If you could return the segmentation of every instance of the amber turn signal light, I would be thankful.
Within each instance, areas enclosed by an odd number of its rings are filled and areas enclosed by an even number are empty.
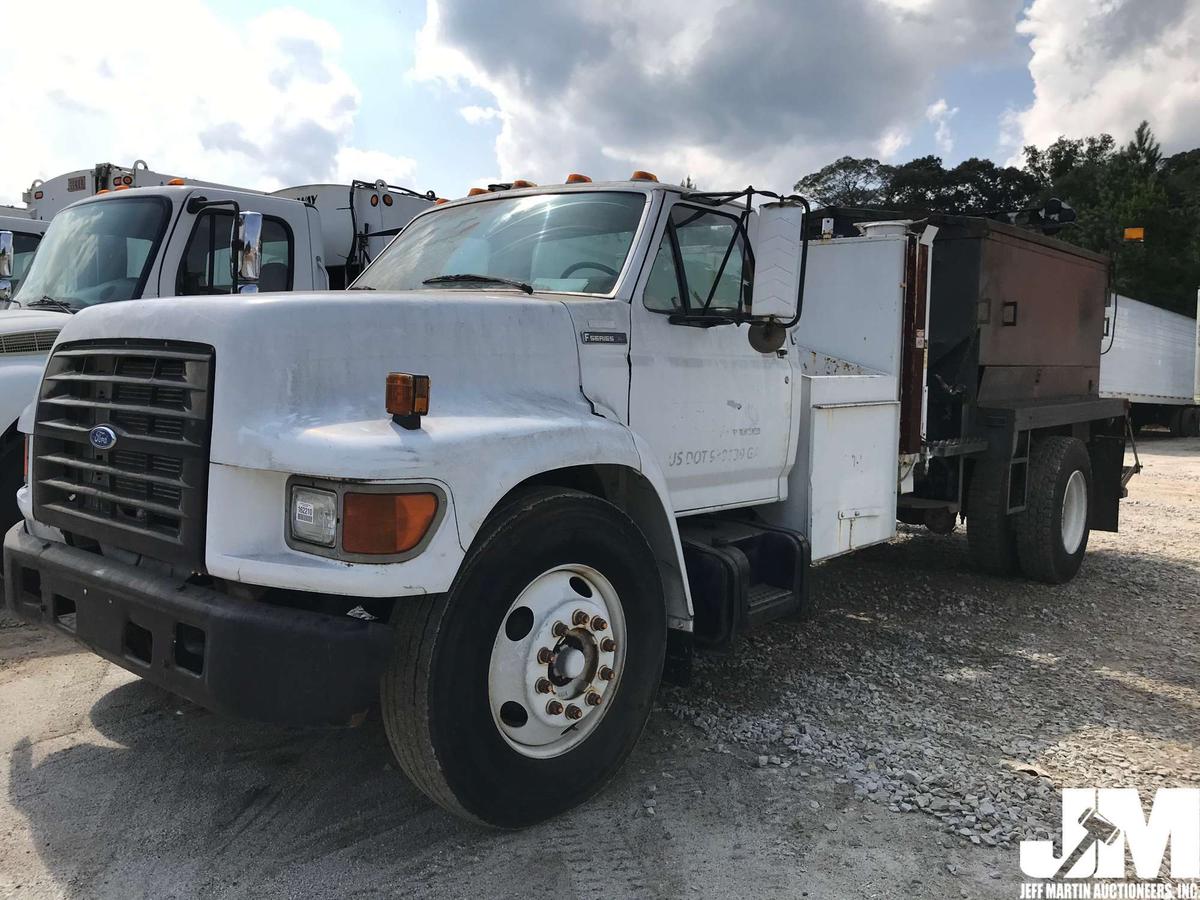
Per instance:
[[[397,423],[408,429],[420,428],[420,417],[429,413],[430,380],[428,376],[394,372],[388,374],[386,385],[386,409]]]
[[[438,509],[438,499],[434,493],[346,493],[343,498],[342,549],[348,553],[372,555],[392,555],[406,552],[419,545],[428,531]]]

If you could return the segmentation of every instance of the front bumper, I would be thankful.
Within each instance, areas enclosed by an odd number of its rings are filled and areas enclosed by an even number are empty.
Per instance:
[[[237,599],[209,588],[188,584],[76,548],[31,536],[20,522],[4,538],[4,580],[9,608],[21,619],[71,635],[95,653],[168,690],[220,713],[284,724],[350,724],[359,720],[377,700],[378,683],[391,648],[391,629],[385,624]]]

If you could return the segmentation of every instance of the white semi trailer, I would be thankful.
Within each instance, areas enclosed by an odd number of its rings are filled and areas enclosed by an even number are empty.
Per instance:
[[[1129,399],[1131,406],[1130,418],[1135,430],[1150,424],[1165,426],[1173,436],[1200,437],[1200,320],[1119,295],[1114,295],[1106,319],[1106,333],[1102,342],[1100,391],[1103,396]]]
[[[86,308],[139,298],[228,294],[249,289],[264,292],[342,288],[415,214],[432,205],[434,198],[380,182],[303,186],[269,194],[172,179],[176,182],[144,187],[117,186],[55,211],[54,223],[15,218],[11,229],[0,228],[0,243],[11,239],[19,252],[14,263],[20,280],[7,311],[0,313],[0,526],[6,528],[20,518],[14,494],[20,483],[21,440],[16,420],[37,387],[50,346],[70,315]],[[231,245],[236,243],[237,222],[249,210],[259,222],[259,272],[252,282],[239,278],[231,265]],[[27,238],[16,227],[46,232],[34,260],[27,260]],[[50,182],[38,189],[47,192],[36,204],[57,198]],[[130,179],[148,170],[134,166]],[[67,184],[74,175],[52,181]]]
[[[1124,452],[1124,403],[1094,396],[1107,271],[1103,259],[1009,227],[965,218],[871,226],[860,236],[808,243],[802,199],[749,190],[698,194],[636,172],[633,181],[496,189],[421,213],[342,295],[303,293],[110,304],[66,323],[21,428],[29,436],[29,482],[18,494],[23,519],[5,535],[5,584],[15,614],[73,636],[108,660],[219,712],[285,722],[356,722],[378,705],[399,765],[436,802],[474,820],[512,828],[551,816],[594,794],[622,764],[642,732],[661,677],[686,678],[693,644],[728,644],[744,627],[808,610],[808,565],[892,538],[898,507],[966,515],[971,554],[987,569],[1061,583],[1076,574],[1092,527],[1115,531]],[[1031,334],[1054,354],[1030,379],[1023,371],[1042,354]],[[987,272],[988,307],[979,305],[980,273]]]

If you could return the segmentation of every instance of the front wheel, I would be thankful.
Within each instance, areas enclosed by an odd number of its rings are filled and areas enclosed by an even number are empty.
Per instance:
[[[403,770],[420,789],[448,810],[491,826],[507,828],[526,826],[562,812],[588,799],[610,779],[630,753],[646,723],[661,676],[666,642],[665,604],[656,562],[643,534],[623,512],[601,499],[572,489],[533,489],[507,504],[487,522],[446,596],[397,601],[396,646],[382,685],[382,710],[389,741]]]
[[[1092,471],[1087,448],[1079,439],[1052,435],[1035,444],[1030,461],[1026,510],[1018,516],[1017,546],[1021,570],[1029,578],[1055,584],[1065,583],[1073,578],[1079,570],[1088,543]]]

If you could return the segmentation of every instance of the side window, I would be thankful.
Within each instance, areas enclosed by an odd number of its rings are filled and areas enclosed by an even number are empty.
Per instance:
[[[677,204],[672,210],[670,223],[661,243],[644,292],[644,304],[651,310],[668,312],[699,311],[707,305],[712,312],[737,310],[741,297],[748,305],[750,273],[745,263],[745,244],[734,217]]]
[[[229,293],[232,287],[230,245],[233,217],[232,212],[216,210],[203,212],[198,218],[188,242],[177,278],[176,295],[183,296]],[[259,285],[259,292],[287,291],[291,289],[293,252],[291,231],[281,219],[264,217],[262,233],[262,267]]]

